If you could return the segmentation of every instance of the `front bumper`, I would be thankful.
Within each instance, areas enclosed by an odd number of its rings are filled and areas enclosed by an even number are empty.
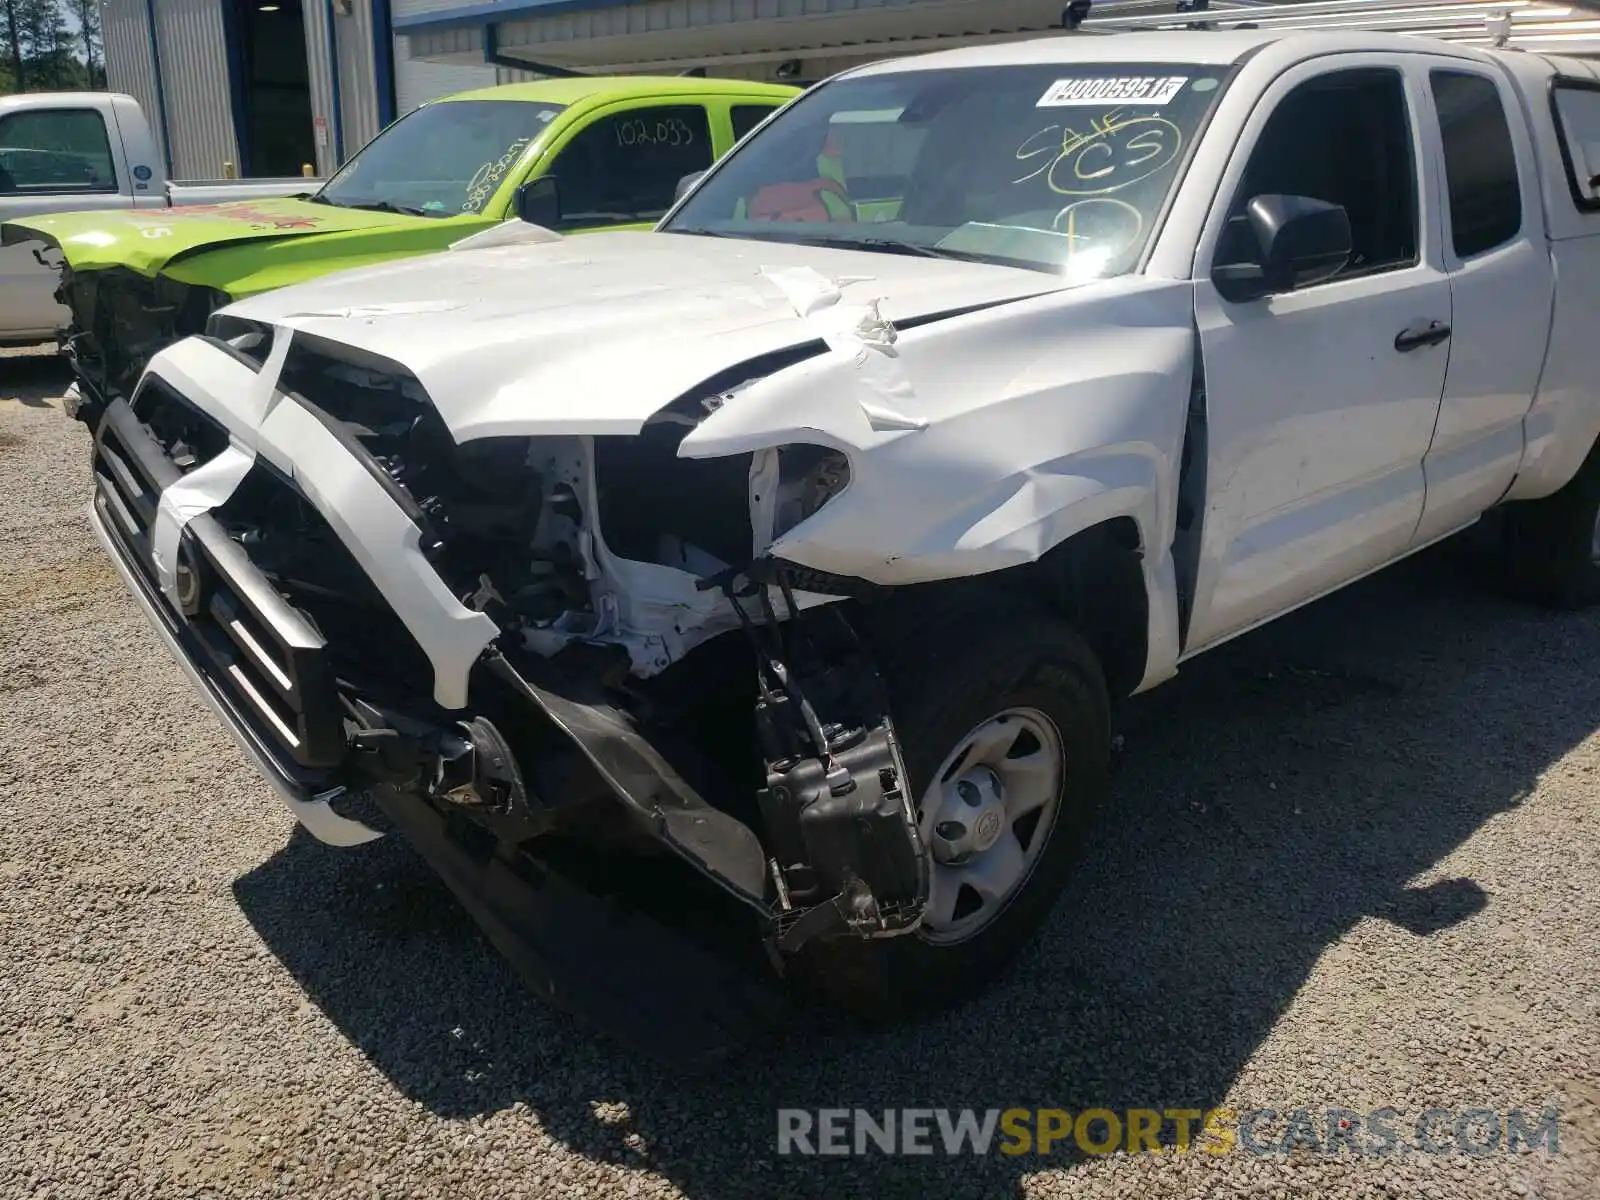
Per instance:
[[[409,790],[363,785],[362,790],[435,872],[533,992],[655,1059],[681,1064],[697,1064],[774,1030],[788,1013],[788,1001],[760,952],[762,931],[749,908],[721,901],[712,925],[725,932],[741,921],[750,926],[741,952],[712,944],[639,905],[589,887],[585,875],[525,847],[511,846],[462,815]],[[150,625],[228,732],[297,820],[319,841],[339,846],[358,846],[382,834],[333,808],[346,791],[337,769],[315,765],[332,758],[319,727],[319,646],[313,632],[295,627],[292,610],[276,608],[268,582],[206,516],[191,522],[192,551],[211,575],[212,607],[220,596],[250,635],[243,644],[221,632],[215,615],[181,615],[153,576],[148,547],[149,488],[166,486],[159,450],[116,403],[105,418],[96,459],[96,493],[87,510],[91,526]],[[266,697],[265,659],[279,664],[281,690]],[[612,772],[632,766],[624,752],[609,762]],[[570,723],[579,713],[549,697]],[[261,700],[269,700],[280,721],[264,715]],[[116,446],[106,446],[105,429],[111,429]]]
[[[372,766],[350,750],[348,663],[319,631],[285,600],[213,513],[253,474],[268,486],[295,491],[375,590],[379,608],[394,620],[381,636],[417,649],[416,671],[431,674],[435,724],[469,719],[469,676],[512,694],[558,735],[558,757],[577,756],[579,775],[620,800],[630,820],[765,918],[771,915],[771,884],[762,845],[754,831],[697,793],[631,722],[598,693],[592,681],[532,660],[513,667],[492,643],[497,627],[485,614],[463,607],[421,551],[424,530],[380,478],[382,472],[327,414],[274,388],[280,359],[257,372],[203,339],[191,339],[158,355],[132,403],[113,398],[98,421],[94,464],[96,524],[137,596],[235,735],[317,836],[328,830],[341,845],[358,832],[333,823],[326,797],[341,785],[365,791]],[[211,456],[186,474],[172,461],[141,418],[172,403],[212,423]],[[416,673],[404,686],[420,704],[429,685]],[[186,565],[200,585],[184,596],[178,580]],[[567,776],[553,783],[563,804],[573,790]],[[153,389],[150,410],[140,408],[145,388]]]
[[[294,816],[316,839],[334,846],[356,846],[382,836],[380,832],[334,811],[331,803],[346,793],[341,784],[314,793],[306,781],[289,774],[229,694],[208,674],[196,667],[202,653],[191,630],[177,619],[143,571],[134,564],[125,539],[114,526],[103,493],[89,504],[90,523],[129,591],[166,648],[242,750]]]
[[[625,1044],[659,1060],[685,1066],[699,1065],[776,1030],[789,1015],[786,995],[760,963],[723,956],[637,909],[629,911],[591,892],[550,864],[525,853],[514,857],[474,848],[444,813],[415,796],[380,788],[370,793],[384,813],[435,872],[531,990],[552,1005],[579,1016]],[[90,505],[90,523],[132,595],[171,654],[234,739],[298,821],[322,843],[355,847],[383,834],[334,811],[330,803],[345,793],[342,786],[316,795],[282,768],[226,692],[195,665],[196,647],[185,647],[186,632],[126,553],[99,500]]]

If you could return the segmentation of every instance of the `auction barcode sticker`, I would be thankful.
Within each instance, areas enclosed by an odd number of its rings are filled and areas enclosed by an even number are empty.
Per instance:
[[[1059,80],[1052,84],[1035,107],[1053,107],[1104,104],[1130,104],[1165,105],[1177,96],[1188,82],[1188,77],[1102,77]]]

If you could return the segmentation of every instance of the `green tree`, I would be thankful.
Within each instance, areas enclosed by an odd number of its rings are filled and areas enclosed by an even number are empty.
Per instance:
[[[106,84],[103,57],[102,29],[97,0],[70,0],[79,28],[78,36],[82,46],[84,65],[89,88],[102,88]]]
[[[24,58],[24,74],[30,90],[59,90],[81,86],[81,68],[72,55],[72,40],[67,29],[65,14],[59,0],[13,0],[17,7],[21,47]]]
[[[6,61],[0,71],[0,93],[22,91],[77,90],[103,83],[103,55],[100,51],[100,22],[96,0],[0,0],[0,56]],[[65,4],[70,3],[81,24],[76,36],[68,30]]]
[[[24,84],[24,66],[22,54],[22,37],[19,10],[26,0],[4,0],[4,6],[0,10],[5,22],[5,41],[10,58],[9,85],[7,91],[20,91]]]

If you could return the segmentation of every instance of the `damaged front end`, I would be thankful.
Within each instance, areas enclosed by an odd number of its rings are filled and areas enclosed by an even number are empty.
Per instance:
[[[55,299],[70,310],[70,320],[58,335],[63,352],[75,375],[75,388],[67,403],[68,412],[93,428],[110,399],[131,396],[146,365],[158,351],[184,337],[203,332],[210,314],[230,301],[228,295],[215,289],[180,282],[164,275],[147,276],[125,267],[79,270],[60,260],[59,251],[39,250],[40,263],[61,273]]]
[[[635,436],[531,436],[454,442],[418,381],[402,367],[339,344],[219,314],[206,333],[162,354],[129,399],[107,392],[97,421],[95,523],[128,583],[227,725],[313,834],[348,845],[375,834],[344,811],[349,796],[369,795],[424,854],[499,947],[543,993],[658,1051],[698,1056],[771,1009],[763,988],[813,939],[896,936],[916,929],[929,894],[929,864],[883,684],[856,616],[871,590],[818,578],[769,558],[771,543],[849,485],[849,463],[827,447],[799,445],[697,462],[676,454],[695,417],[668,410]]]

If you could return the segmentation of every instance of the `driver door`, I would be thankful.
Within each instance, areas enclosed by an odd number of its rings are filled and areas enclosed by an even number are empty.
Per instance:
[[[1418,115],[1428,110],[1400,55],[1343,55],[1338,68],[1308,63],[1279,77],[1254,113],[1230,163],[1197,255],[1196,312],[1206,383],[1206,487],[1193,604],[1184,651],[1189,655],[1378,568],[1407,551],[1424,506],[1423,462],[1440,408],[1447,364],[1451,293],[1442,262],[1436,177],[1419,150]],[[1323,283],[1238,304],[1224,298],[1210,279],[1213,265],[1240,253],[1241,213],[1253,195],[1298,194],[1344,206],[1350,218],[1353,252],[1345,268]]]

